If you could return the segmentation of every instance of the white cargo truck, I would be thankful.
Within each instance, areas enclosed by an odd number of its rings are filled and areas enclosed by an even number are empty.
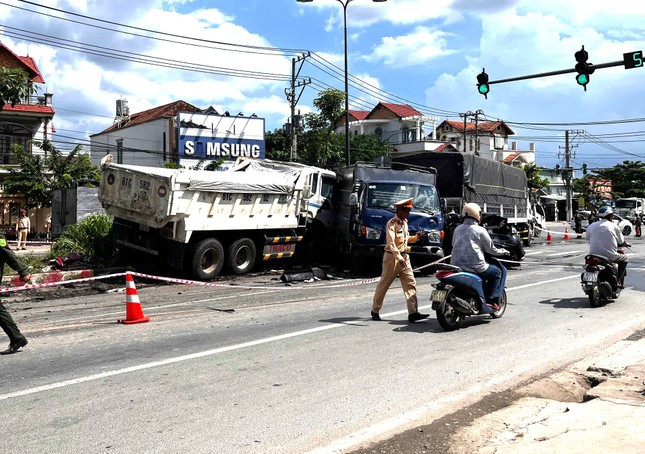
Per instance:
[[[174,169],[113,164],[107,156],[103,161],[99,198],[107,213],[114,217],[114,238],[120,252],[145,253],[175,268],[185,270],[197,279],[206,280],[216,277],[223,270],[237,274],[244,274],[252,269],[257,260],[270,260],[292,257],[305,232],[313,226],[332,229],[334,217],[331,199],[337,176],[329,170],[298,164],[264,160],[241,159],[228,171],[214,171]]]

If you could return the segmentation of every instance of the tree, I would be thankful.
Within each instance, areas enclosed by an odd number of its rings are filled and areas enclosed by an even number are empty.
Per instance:
[[[265,153],[267,158],[282,161],[289,161],[291,153],[290,152],[290,137],[281,129],[276,129],[272,132],[267,132],[265,135]]]
[[[39,146],[45,152],[45,156],[35,155],[20,145],[14,145],[12,149],[12,156],[19,167],[4,166],[9,171],[9,175],[5,178],[6,192],[11,193],[23,193],[27,198],[27,206],[33,207],[44,206],[51,206],[53,193],[54,190],[66,188],[72,184],[83,183],[91,185],[97,182],[100,177],[100,172],[98,167],[91,164],[89,155],[80,153],[83,147],[77,146],[66,157],[47,140]]]
[[[28,74],[23,70],[19,68],[14,69],[12,68],[0,67],[0,110],[2,110],[5,104],[9,104],[13,107],[17,103],[21,102],[37,92],[37,88],[29,82]]]
[[[529,189],[537,190],[545,188],[549,186],[549,178],[543,178],[540,176],[541,168],[534,163],[528,163],[530,164],[525,164],[520,167],[526,173],[527,179],[527,185]]]
[[[611,168],[596,171],[597,179],[612,180],[612,194],[614,198],[629,197],[645,197],[645,163],[641,161],[626,161]]]
[[[336,134],[334,130],[337,120],[343,116],[344,112],[343,106],[345,98],[345,93],[335,89],[328,89],[321,92],[313,103],[319,112],[305,114],[305,122],[308,129],[299,136],[298,147],[298,157],[300,161],[311,164],[332,169],[337,169],[343,167],[346,161],[345,152],[345,134]],[[359,135],[350,137],[351,158],[353,162],[360,161],[372,161],[380,156],[387,155],[387,147],[376,135]]]

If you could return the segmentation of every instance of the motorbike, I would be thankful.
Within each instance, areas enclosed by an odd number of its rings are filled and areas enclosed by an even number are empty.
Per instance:
[[[504,248],[510,252],[510,261],[519,262],[525,257],[525,252],[522,241],[516,229],[507,223],[507,219],[495,214],[482,213],[481,226],[487,229],[495,247],[500,248]],[[451,243],[454,230],[461,223],[462,219],[456,213],[451,213],[446,216],[446,232],[444,240],[444,253],[449,254],[451,250]],[[519,266],[518,263],[513,265]]]
[[[446,264],[437,264],[438,269],[435,274],[440,283],[433,285],[434,289],[431,296],[432,310],[436,311],[437,320],[444,330],[451,331],[458,329],[464,317],[489,314],[492,318],[500,318],[504,314],[507,304],[507,297],[505,289],[498,303],[499,309],[495,310],[486,305],[486,299],[483,289],[483,279],[474,273],[466,272],[457,266]],[[499,267],[502,271],[502,287],[505,287],[507,271],[503,264],[494,257],[488,257],[486,261]]]
[[[610,301],[617,299],[620,293],[621,289],[618,285],[618,266],[604,257],[598,255],[588,254],[585,258],[584,272],[581,275],[581,285],[584,292],[588,297],[591,307],[600,307],[605,305]],[[624,254],[624,250],[619,248],[618,253]]]

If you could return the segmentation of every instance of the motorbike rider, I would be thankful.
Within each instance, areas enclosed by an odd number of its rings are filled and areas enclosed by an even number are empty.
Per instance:
[[[620,229],[613,221],[614,215],[611,206],[603,206],[598,211],[597,215],[600,219],[587,227],[587,239],[590,244],[590,254],[601,256],[609,260],[618,266],[617,280],[620,288],[623,288],[625,276],[628,260],[626,255],[618,252],[618,246],[630,247],[632,245],[626,242]]]
[[[486,229],[478,224],[481,220],[481,207],[475,203],[466,203],[463,208],[464,222],[455,229],[453,234],[451,264],[457,266],[466,271],[475,273],[483,279],[484,283],[483,287],[488,306],[495,311],[499,310],[498,303],[504,291],[501,287],[502,277],[502,272],[500,268],[485,261],[484,253],[495,255],[511,255],[507,249],[495,247]]]

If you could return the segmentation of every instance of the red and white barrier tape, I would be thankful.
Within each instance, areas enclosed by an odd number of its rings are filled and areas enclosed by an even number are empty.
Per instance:
[[[29,285],[29,284],[22,286],[16,287],[12,287],[0,288],[0,294],[4,293],[8,293],[31,289],[50,287],[91,281],[96,280],[105,279],[114,277],[125,276],[126,272],[121,272],[107,275],[95,276],[84,278],[75,279],[67,280],[62,280],[54,282],[50,282],[38,284]]]
[[[565,235],[572,236],[585,236],[585,232],[577,233],[573,231],[574,232],[565,232],[553,231],[541,228],[537,226],[535,228],[538,230],[546,232],[550,234],[560,235],[565,236]]]

